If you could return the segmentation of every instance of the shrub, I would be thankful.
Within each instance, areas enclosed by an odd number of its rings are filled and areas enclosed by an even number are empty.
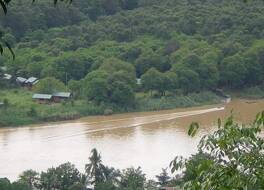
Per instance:
[[[28,116],[32,117],[36,117],[37,116],[37,112],[35,108],[33,107],[31,107],[29,111],[27,113]]]
[[[10,103],[9,105],[9,100],[5,98],[3,101],[3,106],[5,109],[9,107]]]
[[[113,110],[109,108],[108,108],[104,110],[104,115],[112,115],[113,114]]]

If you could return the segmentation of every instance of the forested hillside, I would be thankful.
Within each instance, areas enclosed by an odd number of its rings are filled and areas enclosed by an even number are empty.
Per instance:
[[[160,96],[180,94],[184,95],[195,92],[210,91],[217,88],[238,89],[264,85],[264,2],[260,0],[251,1],[207,0],[99,0],[76,0],[70,5],[61,2],[55,7],[52,1],[46,0],[37,1],[33,4],[28,0],[19,0],[11,3],[6,17],[2,13],[0,21],[1,29],[4,33],[3,39],[11,44],[16,54],[16,58],[14,61],[7,56],[0,57],[0,65],[7,67],[7,73],[16,76],[46,78],[55,78],[64,83],[74,93],[76,98],[82,98],[94,101],[98,103],[109,102],[119,105],[129,105],[133,104],[136,92],[154,92]],[[141,78],[141,86],[136,85],[136,78]],[[5,51],[4,55],[8,55],[8,51]]]
[[[178,77],[179,88],[184,88],[189,91],[225,86],[233,88],[239,88],[245,85],[256,85],[263,81],[263,63],[264,10],[263,1],[257,1],[245,3],[238,1],[184,1],[180,0],[154,1],[149,1],[128,0],[121,2],[114,0],[89,1],[83,0],[74,1],[73,5],[60,4],[55,8],[50,0],[42,1],[32,4],[21,0],[12,2],[9,13],[6,17],[1,16],[1,25],[5,32],[5,37],[15,48],[17,58],[14,62],[9,59],[2,58],[1,63],[8,65],[11,73],[20,75],[42,77],[53,76],[63,81],[65,72],[69,73],[69,79],[80,80],[88,73],[99,68],[102,64],[110,58],[115,58],[132,65],[135,69],[138,78],[147,72],[150,68],[154,68],[163,73],[169,71],[175,72]]]

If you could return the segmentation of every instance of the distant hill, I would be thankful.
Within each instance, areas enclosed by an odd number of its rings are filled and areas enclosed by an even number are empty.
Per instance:
[[[90,72],[99,68],[106,59],[113,57],[132,64],[135,69],[135,75],[139,78],[152,67],[163,73],[170,71],[175,72],[178,76],[179,88],[190,85],[194,81],[198,82],[187,91],[210,89],[218,87],[239,88],[247,86],[254,86],[263,83],[264,77],[264,23],[264,2],[260,0],[244,2],[236,0],[232,1],[226,0],[165,0],[161,1],[145,0],[76,0],[70,5],[59,3],[56,8],[51,1],[47,0],[36,1],[35,5],[31,4],[31,0],[19,0],[11,3],[7,16],[1,16],[0,23],[1,29],[5,31],[4,38],[11,43],[18,57],[14,62],[7,58],[1,56],[0,65],[6,65],[10,73],[15,75],[32,76],[43,78],[52,76],[65,82],[65,73],[69,73],[68,79],[79,80],[83,78]]]

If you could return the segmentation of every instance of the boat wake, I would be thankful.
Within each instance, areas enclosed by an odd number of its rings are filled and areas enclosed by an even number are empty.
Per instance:
[[[81,123],[81,125],[84,125],[88,127],[88,129],[80,131],[80,132],[68,135],[60,136],[51,136],[46,138],[45,141],[50,141],[57,140],[79,136],[85,135],[91,133],[99,132],[103,131],[119,129],[124,128],[129,128],[136,127],[148,124],[172,120],[179,118],[181,118],[198,115],[214,112],[221,111],[225,109],[224,105],[223,107],[219,107],[201,110],[188,111],[184,112],[180,112],[165,114],[159,114],[147,116],[117,119],[107,120],[95,122],[89,122]]]

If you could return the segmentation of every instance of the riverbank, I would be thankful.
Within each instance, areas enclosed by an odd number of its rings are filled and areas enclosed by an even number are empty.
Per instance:
[[[83,100],[78,100],[53,104],[39,104],[33,101],[32,100],[32,92],[21,89],[12,89],[14,90],[2,91],[0,93],[0,98],[7,101],[7,105],[0,108],[0,127],[18,126],[54,121],[71,120],[86,116],[95,115],[113,114],[118,113],[132,112],[153,111],[169,109],[190,107],[220,103],[224,99],[211,92],[192,93],[186,96],[184,95],[170,96],[159,98],[137,95],[135,102],[134,107],[128,108],[122,108],[111,105],[101,104],[96,106],[94,103]]]
[[[238,91],[232,90],[234,91],[227,90],[227,93],[231,95],[231,97],[239,98],[254,99],[260,99],[264,98],[264,83],[263,85],[255,86],[256,87],[247,88],[240,90],[236,90]]]

